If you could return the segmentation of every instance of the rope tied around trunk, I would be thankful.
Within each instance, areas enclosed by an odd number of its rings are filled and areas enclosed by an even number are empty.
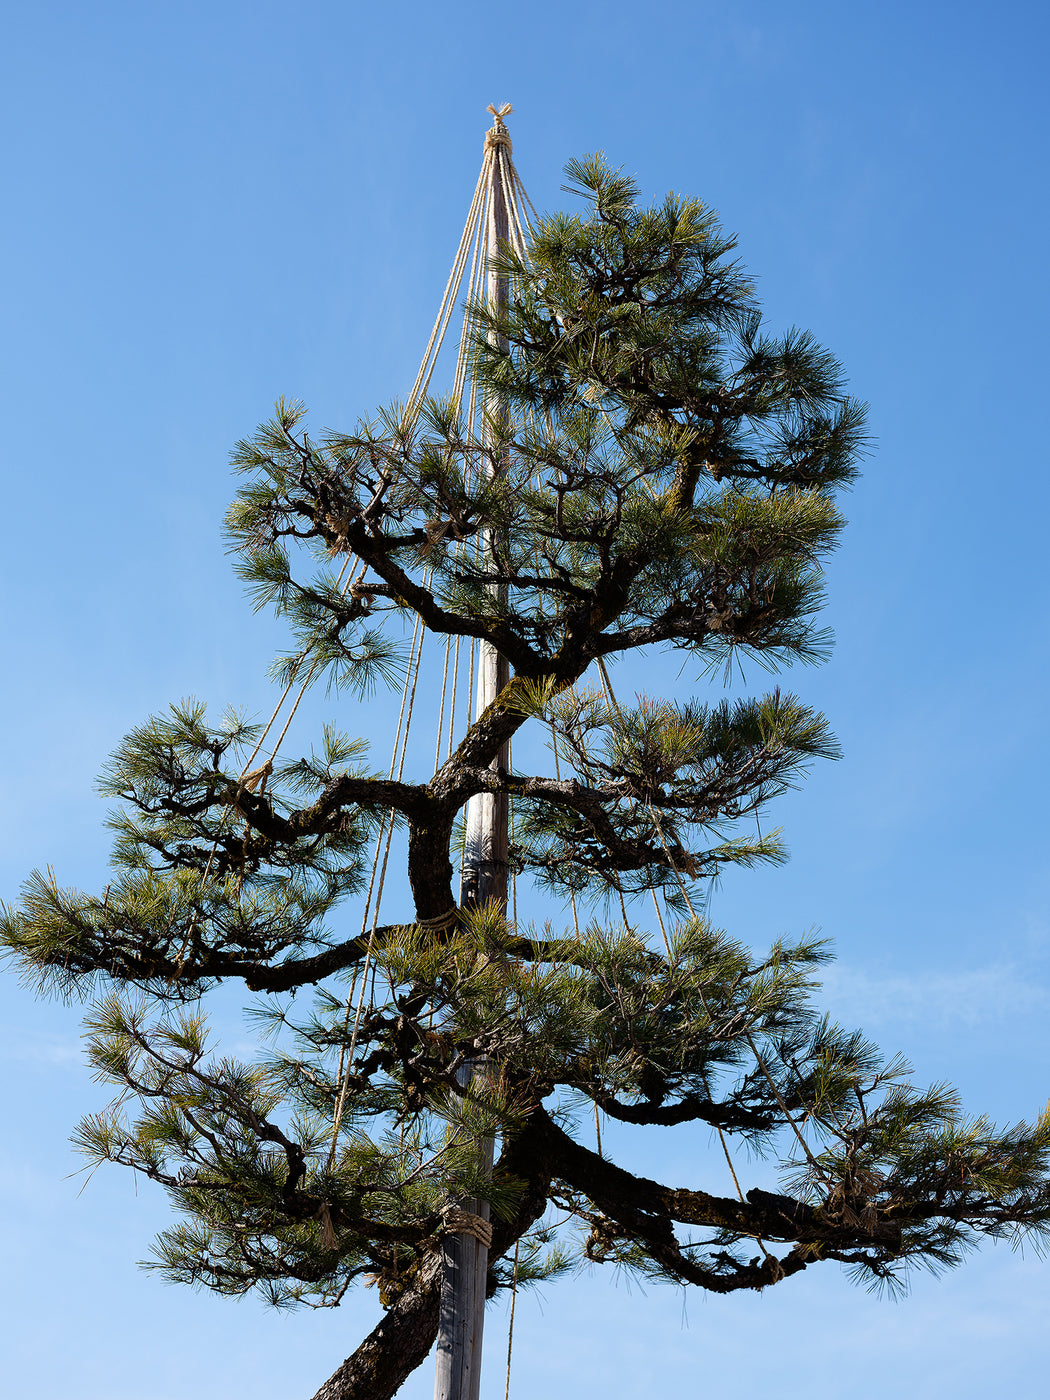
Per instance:
[[[403,925],[404,928],[418,928],[430,931],[441,932],[454,925],[458,922],[460,915],[460,908],[454,905],[443,913],[429,918],[416,919]]]
[[[442,1212],[443,1233],[456,1235],[469,1234],[487,1249],[492,1246],[492,1226],[489,1221],[478,1215],[455,1206],[448,1206]]]

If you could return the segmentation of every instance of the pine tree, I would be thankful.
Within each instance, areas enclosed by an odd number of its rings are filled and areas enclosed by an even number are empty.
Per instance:
[[[905,1067],[815,1013],[811,992],[826,950],[814,941],[780,942],[759,957],[706,918],[704,892],[723,868],[784,859],[778,835],[750,835],[755,816],[837,746],[824,717],[782,690],[736,702],[616,697],[607,666],[634,653],[674,647],[697,674],[752,656],[769,669],[822,658],[821,565],[843,527],[835,496],[851,482],[864,441],[863,407],[845,394],[840,366],[807,333],[764,331],[752,287],[710,210],[693,198],[640,209],[634,184],[594,159],[567,167],[587,212],[542,221],[526,258],[504,255],[515,293],[505,314],[478,309],[477,374],[509,411],[490,420],[483,444],[465,437],[456,403],[429,399],[418,417],[396,407],[346,433],[306,434],[301,405],[287,404],[233,455],[245,481],[228,521],[250,591],[289,622],[297,641],[283,674],[324,677],[359,703],[404,673],[403,620],[445,638],[487,639],[510,663],[513,677],[430,778],[373,772],[363,743],[329,727],[308,757],[252,765],[260,730],[232,713],[212,725],[202,704],[181,704],[129,734],[103,774],[114,803],[115,876],[103,898],[67,891],[37,873],[2,922],[4,946],[43,990],[69,996],[109,987],[87,1016],[91,1063],[117,1097],[76,1131],[88,1159],[120,1163],[166,1187],[179,1220],[158,1239],[154,1264],[166,1277],[232,1295],[259,1289],[275,1303],[335,1306],[354,1282],[377,1282],[385,1316],[318,1396],[387,1398],[428,1353],[437,1327],[440,1240],[453,1228],[448,1202],[480,1196],[492,1207],[489,1295],[568,1271],[579,1258],[721,1293],[767,1287],[827,1260],[876,1285],[897,1286],[910,1266],[948,1267],[981,1236],[1016,1238],[1050,1224],[1050,1117],[1004,1131],[964,1115],[953,1091],[912,1087]],[[593,1112],[630,1126],[708,1124],[730,1157],[736,1144],[786,1160],[782,1189],[725,1196],[639,1177],[593,1146]],[[476,793],[506,794],[515,810],[511,865],[552,896],[552,922],[522,928],[498,906],[457,902],[453,884],[465,804]],[[230,978],[242,981],[277,1049],[251,1064],[213,1055],[198,998]],[[390,813],[407,842],[400,921],[352,936],[345,906],[363,891],[376,838]],[[499,766],[500,749],[527,724],[549,733],[552,774]],[[350,554],[364,566],[347,587],[334,568]],[[492,1136],[499,1148],[490,1174],[478,1144]],[[464,1087],[461,1069],[477,1061],[488,1068]]]

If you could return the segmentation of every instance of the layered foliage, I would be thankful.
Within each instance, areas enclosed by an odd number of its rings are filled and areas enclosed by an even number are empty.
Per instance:
[[[388,778],[368,769],[363,744],[331,730],[308,758],[252,766],[259,735],[234,715],[211,727],[202,706],[182,705],[130,734],[106,770],[103,787],[115,800],[115,879],[99,898],[35,875],[3,921],[3,941],[32,979],[65,995],[111,988],[88,1017],[92,1062],[117,1099],[78,1130],[89,1158],[119,1162],[165,1185],[182,1218],[159,1242],[156,1263],[169,1277],[233,1294],[260,1287],[277,1303],[336,1304],[354,1279],[378,1282],[386,1318],[322,1394],[386,1397],[429,1350],[437,1325],[437,1252],[451,1199],[483,1196],[494,1213],[490,1291],[560,1272],[582,1257],[721,1292],[766,1287],[824,1259],[891,1283],[912,1262],[941,1268],[978,1237],[1044,1232],[1050,1219],[1050,1119],[1004,1131],[965,1117],[950,1091],[911,1088],[904,1069],[814,1013],[811,981],[824,951],[805,941],[757,957],[700,917],[704,889],[723,867],[784,858],[778,834],[757,834],[755,816],[837,746],[822,716],[782,691],[734,702],[612,697],[605,660],[674,647],[701,673],[749,655],[769,668],[822,657],[821,566],[842,525],[834,496],[852,480],[864,423],[833,359],[806,334],[768,335],[732,246],[701,202],[677,197],[640,210],[632,183],[592,160],[568,168],[588,210],[540,223],[526,259],[504,258],[514,291],[505,315],[481,310],[476,374],[504,411],[490,414],[483,442],[465,434],[456,403],[428,401],[419,416],[394,408],[349,432],[307,436],[300,405],[287,405],[233,456],[246,479],[229,521],[249,589],[288,620],[297,642],[278,670],[321,677],[359,699],[401,675],[404,618],[442,636],[489,641],[511,662],[514,677],[430,776]],[[593,1111],[629,1126],[707,1125],[731,1159],[734,1142],[782,1161],[782,1188],[718,1195],[629,1173],[591,1145]],[[457,822],[472,796],[504,793],[515,806],[512,866],[585,916],[540,927],[513,926],[499,907],[461,908],[454,886]],[[254,1010],[274,1036],[272,1053],[249,1065],[212,1055],[198,997],[231,977],[268,998]],[[378,829],[389,812],[407,835],[407,875],[396,920],[366,937],[345,927]],[[500,768],[500,748],[527,724],[549,733],[554,773]],[[491,1072],[464,1090],[459,1070],[481,1058]],[[500,1148],[490,1175],[477,1146],[494,1135]],[[641,897],[656,901],[659,930],[646,932]]]

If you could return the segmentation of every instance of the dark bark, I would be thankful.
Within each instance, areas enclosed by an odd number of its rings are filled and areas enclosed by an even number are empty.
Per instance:
[[[844,1251],[870,1251],[892,1257],[901,1247],[901,1226],[881,1214],[869,1226],[845,1224],[795,1198],[753,1189],[743,1201],[682,1188],[672,1188],[626,1171],[572,1140],[541,1110],[535,1110],[529,1130],[552,1175],[589,1198],[606,1218],[646,1245],[650,1256],[679,1278],[715,1292],[734,1291],[742,1287],[760,1288],[804,1267],[812,1257],[841,1257]],[[796,1243],[796,1247],[771,1270],[768,1261],[748,1267],[736,1267],[727,1274],[698,1265],[678,1247],[672,1226],[675,1222],[762,1239]],[[806,1247],[819,1245],[818,1255]]]
[[[437,1333],[440,1293],[440,1255],[436,1253],[428,1256],[421,1267],[415,1284],[395,1301],[364,1341],[314,1395],[313,1400],[385,1400],[396,1393],[407,1377],[426,1359]]]
[[[410,822],[407,871],[415,907],[415,917],[421,920],[435,919],[454,910],[456,906],[452,885],[454,870],[450,857],[451,836],[455,810],[450,804],[430,803],[431,810],[426,820]]]
[[[417,815],[426,803],[426,790],[420,786],[376,778],[358,778],[343,775],[329,783],[320,797],[310,807],[293,812],[286,818],[277,813],[268,798],[241,788],[232,787],[226,798],[256,830],[271,841],[290,845],[300,838],[328,834],[342,819],[343,809],[350,804],[378,811],[393,809],[411,817]]]
[[[636,1125],[673,1126],[686,1122],[701,1121],[724,1129],[765,1132],[774,1127],[776,1122],[772,1115],[730,1103],[719,1103],[691,1093],[671,1103],[642,1102],[631,1104],[621,1102],[598,1086],[587,1084],[581,1086],[605,1114],[619,1121]]]

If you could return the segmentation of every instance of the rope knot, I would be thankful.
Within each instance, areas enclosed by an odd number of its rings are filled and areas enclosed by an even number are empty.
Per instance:
[[[242,794],[254,792],[258,788],[261,795],[265,790],[267,780],[273,773],[274,766],[272,758],[266,761],[261,767],[251,772],[242,774],[237,783],[236,796],[238,800]]]
[[[338,1246],[338,1237],[332,1221],[329,1202],[323,1201],[315,1214],[320,1224],[320,1231],[322,1247],[327,1250],[335,1250]]]
[[[512,153],[512,142],[508,131],[501,125],[495,126],[486,133],[484,145],[485,152],[501,146],[506,146],[508,154]]]
[[[509,155],[512,151],[512,144],[510,136],[503,122],[503,118],[514,110],[509,102],[498,106],[489,103],[487,110],[494,118],[493,127],[486,133],[484,147],[485,152],[505,145]]]
[[[466,1211],[454,1206],[448,1206],[442,1213],[442,1224],[445,1232],[451,1234],[470,1234],[486,1248],[490,1248],[492,1241],[492,1227],[490,1222],[479,1215]]]

